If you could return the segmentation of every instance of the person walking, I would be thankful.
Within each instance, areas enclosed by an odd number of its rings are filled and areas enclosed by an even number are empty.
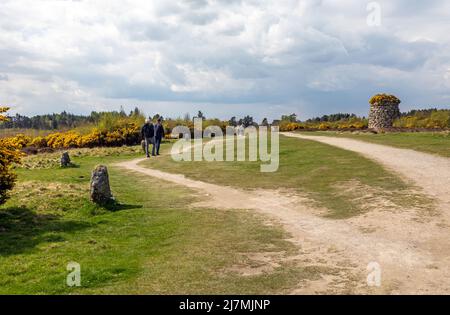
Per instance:
[[[153,156],[160,155],[159,150],[160,152],[160,146],[161,142],[165,135],[164,127],[162,126],[162,122],[161,118],[158,118],[157,123],[154,127],[154,133],[155,137],[154,138],[154,142],[153,146],[152,153]],[[155,151],[156,149],[156,153]]]
[[[154,143],[153,139],[155,134],[154,131],[154,126],[151,121],[150,119],[147,119],[141,129],[141,135],[145,143],[144,142],[145,148],[145,152],[148,159],[150,157],[149,146],[149,145]]]

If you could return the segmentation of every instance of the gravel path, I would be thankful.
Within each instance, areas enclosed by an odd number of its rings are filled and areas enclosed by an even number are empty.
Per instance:
[[[302,250],[296,260],[307,264],[318,265],[323,264],[327,267],[341,271],[332,278],[323,276],[321,280],[301,284],[291,292],[295,294],[329,293],[333,294],[348,293],[372,293],[405,294],[450,293],[450,282],[448,236],[448,226],[438,229],[435,220],[427,223],[416,222],[406,213],[386,213],[373,217],[364,216],[355,220],[330,220],[317,215],[318,211],[312,207],[313,202],[303,196],[289,195],[275,191],[244,191],[230,187],[217,185],[189,179],[183,175],[164,172],[139,165],[145,158],[116,164],[121,168],[158,178],[194,189],[202,196],[203,202],[194,205],[218,209],[244,209],[252,210],[264,216],[269,222],[281,224],[291,236],[291,241]],[[382,268],[382,286],[378,288],[369,288],[366,283],[367,267],[370,262],[378,262]],[[337,143],[351,147],[357,144],[337,141]],[[320,137],[319,142],[329,141],[333,144],[337,139],[324,139]],[[376,148],[381,156],[388,153],[381,148]],[[371,233],[365,232],[368,228],[375,230]],[[434,161],[435,156],[425,157]],[[438,158],[439,163],[445,163]]]

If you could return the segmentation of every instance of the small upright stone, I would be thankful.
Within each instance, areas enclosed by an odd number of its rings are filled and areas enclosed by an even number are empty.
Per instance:
[[[102,165],[98,165],[92,173],[90,189],[90,196],[92,201],[100,205],[110,204],[108,203],[115,202],[111,192],[107,167]]]
[[[72,164],[71,163],[70,157],[68,152],[64,152],[62,155],[60,162],[61,167],[68,167]]]

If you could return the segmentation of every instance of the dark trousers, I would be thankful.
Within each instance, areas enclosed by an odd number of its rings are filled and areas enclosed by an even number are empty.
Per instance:
[[[149,155],[150,157],[149,146],[149,145],[154,143],[153,138],[145,138],[145,152],[148,158]]]
[[[152,150],[152,154],[154,157],[155,153],[155,149],[156,151],[156,155],[159,155],[161,141],[162,139],[155,138],[154,141],[153,147]]]

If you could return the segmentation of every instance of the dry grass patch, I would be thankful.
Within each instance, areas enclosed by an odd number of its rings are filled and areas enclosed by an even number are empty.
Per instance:
[[[337,196],[349,198],[355,206],[356,209],[359,209],[358,214],[363,214],[372,211],[388,211],[393,212],[414,210],[413,211],[422,216],[433,216],[437,215],[436,206],[432,200],[423,194],[413,188],[409,189],[387,190],[372,186],[367,185],[355,179],[337,183],[334,187]]]
[[[65,151],[69,152],[70,157],[75,159],[85,157],[97,158],[133,155],[143,152],[140,146],[124,146],[122,147],[114,147],[92,148],[71,149],[49,153],[42,153],[35,155],[29,155],[22,159],[22,164],[17,167],[27,169],[46,169],[59,168],[61,155]]]

